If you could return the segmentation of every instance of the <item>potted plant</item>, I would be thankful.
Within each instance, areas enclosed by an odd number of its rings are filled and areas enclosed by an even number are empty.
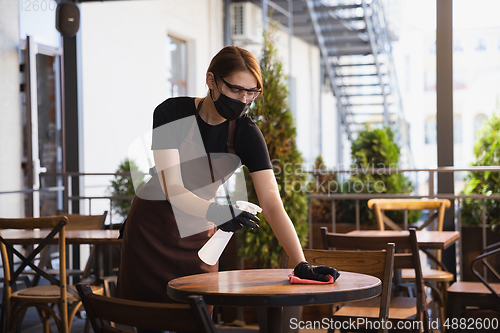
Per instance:
[[[398,169],[400,149],[394,139],[394,132],[388,127],[372,129],[368,124],[364,131],[360,132],[357,138],[351,145],[351,152],[352,164],[351,168],[359,171],[350,176],[347,188],[343,188],[344,193],[349,193],[353,194],[360,193],[368,194],[393,193],[411,193],[414,188],[411,182],[407,177],[400,173],[391,173],[388,171]],[[364,223],[376,224],[376,219],[373,212],[367,206],[367,200],[360,200],[360,220]],[[344,221],[355,221],[355,204],[354,200],[345,200],[341,202],[345,207]],[[404,223],[404,212],[398,211],[389,211],[385,214],[397,223]],[[408,211],[408,223],[413,224],[419,220],[421,213],[420,211]],[[361,172],[370,169],[384,169],[388,172]]]
[[[309,207],[311,220],[310,222],[313,226],[313,230],[310,241],[313,245],[313,248],[321,247],[322,241],[320,231],[321,226],[331,229],[332,217],[332,201],[329,195],[342,193],[343,182],[339,182],[337,175],[328,170],[320,154],[316,159],[311,179],[308,184],[307,189],[309,194],[327,195],[328,197],[323,199],[315,198],[311,198]],[[343,220],[346,206],[342,204],[342,200],[335,200],[335,216],[336,226],[342,228],[336,228],[335,232],[344,232],[343,226],[340,226],[338,222]]]
[[[132,198],[144,183],[144,178],[137,165],[133,160],[125,159],[119,165],[108,189],[108,194],[113,197],[130,197]],[[125,219],[130,209],[132,199],[122,199],[117,199],[111,200],[111,207],[114,213]],[[132,178],[131,172],[134,176],[134,180]],[[133,187],[135,183],[137,187]],[[122,175],[127,174],[129,175]]]

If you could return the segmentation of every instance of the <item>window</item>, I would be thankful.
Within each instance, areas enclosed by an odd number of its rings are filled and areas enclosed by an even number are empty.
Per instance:
[[[485,39],[481,38],[477,40],[476,47],[476,51],[482,51],[486,50],[487,46],[486,48],[486,43]]]
[[[453,52],[461,52],[463,51],[463,47],[462,42],[461,40],[453,40]]]
[[[437,142],[437,128],[436,117],[434,116],[430,116],[426,118],[425,123],[424,133],[425,137],[425,144],[436,144]]]
[[[476,140],[478,136],[479,131],[483,123],[487,118],[486,115],[482,114],[477,114],[474,119],[474,140]]]
[[[461,115],[454,115],[453,127],[454,143],[455,144],[461,144],[462,142],[462,122]]]
[[[187,47],[186,42],[172,37],[167,37],[166,41],[167,85],[167,97],[185,96],[187,93]]]
[[[406,70],[405,86],[406,92],[410,92],[411,90],[411,60],[410,55],[406,55],[405,58],[405,72]]]
[[[436,41],[435,41],[431,42],[431,43],[429,47],[429,51],[431,54],[435,54],[436,52]]]
[[[426,118],[425,123],[424,133],[425,137],[425,144],[432,145],[437,145],[437,127],[436,116],[430,116]],[[453,127],[454,143],[457,144],[462,144],[462,122],[461,115],[454,115]]]
[[[436,82],[437,84],[436,77],[436,71],[434,70],[430,70],[425,72],[424,81],[424,90],[427,91],[435,91],[436,89]]]

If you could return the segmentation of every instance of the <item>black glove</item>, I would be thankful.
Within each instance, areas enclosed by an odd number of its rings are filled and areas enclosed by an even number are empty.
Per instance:
[[[320,266],[311,266],[308,262],[304,261],[296,266],[294,270],[294,275],[302,279],[316,280],[319,281],[328,282],[329,278],[325,275],[332,275],[334,282],[340,275],[336,269],[331,267],[322,265]]]
[[[253,229],[259,228],[259,225],[254,222],[260,222],[260,219],[248,212],[238,209],[233,206],[225,205],[221,205],[214,202],[209,205],[206,215],[206,219],[217,224],[217,228],[227,232],[237,232],[241,229],[243,225],[250,227]]]

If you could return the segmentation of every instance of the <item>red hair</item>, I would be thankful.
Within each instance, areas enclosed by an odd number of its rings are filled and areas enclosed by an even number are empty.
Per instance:
[[[229,76],[236,72],[248,70],[253,74],[257,81],[257,85],[258,89],[262,89],[263,84],[262,81],[262,77],[259,62],[252,53],[247,50],[237,46],[231,45],[233,46],[227,46],[223,48],[213,57],[207,70],[207,73],[212,72],[215,76],[224,77]]]

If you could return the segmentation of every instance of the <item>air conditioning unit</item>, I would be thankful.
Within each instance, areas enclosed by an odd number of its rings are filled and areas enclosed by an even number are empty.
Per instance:
[[[231,23],[231,38],[235,44],[262,44],[262,11],[260,7],[250,2],[239,2],[237,3],[231,3],[230,7]]]

